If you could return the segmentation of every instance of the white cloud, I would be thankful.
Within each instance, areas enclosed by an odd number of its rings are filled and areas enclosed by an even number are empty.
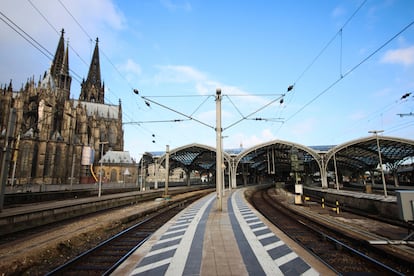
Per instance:
[[[300,136],[302,136],[310,133],[314,131],[314,127],[316,124],[316,120],[313,118],[308,118],[304,120],[291,127],[290,129],[293,135]]]
[[[353,121],[358,121],[365,118],[366,116],[366,112],[364,111],[359,110],[357,111],[356,111],[350,114],[349,115],[348,117]]]
[[[386,52],[381,60],[383,63],[400,64],[407,66],[414,64],[414,46],[403,48],[402,48],[394,50],[390,50]]]
[[[100,50],[105,52],[113,48],[115,32],[126,27],[126,20],[124,16],[110,0],[93,0],[89,1],[77,0],[61,0],[62,6],[59,1],[17,0],[4,0],[2,4],[2,12],[24,31],[50,52],[54,55],[58,43],[61,29],[65,29],[65,39],[69,40],[71,48],[69,53],[70,67],[77,75],[82,76],[86,74],[95,42],[95,38],[99,36],[100,44]],[[0,75],[12,78],[17,87],[30,76],[42,74],[50,65],[50,60],[26,41],[15,31],[4,24],[0,31],[0,35],[3,39],[0,45],[0,59],[5,64],[13,64],[6,70],[0,70]],[[10,55],[11,52],[19,54]],[[24,69],[20,64],[25,64]]]
[[[210,79],[209,75],[197,69],[187,65],[160,65],[155,67],[159,69],[159,71],[154,77],[155,84],[167,83],[186,84],[194,85],[195,91],[201,95],[206,95],[215,93],[217,88],[221,88],[222,94],[232,97],[232,101],[236,101],[236,104],[247,104],[251,108],[253,103],[256,105],[266,105],[271,101],[262,97],[254,95],[238,87],[224,84],[214,80]],[[271,100],[278,98],[277,94],[272,96]]]
[[[190,3],[186,1],[185,1],[181,3],[176,3],[179,1],[167,0],[160,0],[161,4],[170,11],[183,10],[187,12],[191,11],[192,9],[192,7]]]
[[[163,65],[161,66],[156,66],[159,70],[159,71],[154,78],[157,83],[180,83],[197,82],[204,81],[208,78],[205,74],[192,67],[183,65]]]
[[[139,64],[135,63],[133,60],[129,59],[123,64],[119,65],[120,70],[128,74],[132,74],[136,76],[137,76],[141,75],[142,71],[142,70]]]
[[[240,146],[241,144],[244,149],[252,147],[257,145],[260,144],[274,140],[276,140],[276,138],[270,129],[266,128],[261,131],[257,136],[257,134],[253,134],[249,136],[246,136],[246,133],[238,133],[230,136],[229,140],[228,142],[225,138],[224,142],[228,145],[228,148],[236,148]]]
[[[332,11],[331,16],[335,18],[339,17],[345,14],[346,12],[344,8],[339,6],[337,7]]]

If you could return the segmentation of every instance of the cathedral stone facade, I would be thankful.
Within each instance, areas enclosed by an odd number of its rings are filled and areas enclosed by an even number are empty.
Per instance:
[[[121,102],[117,105],[104,104],[105,93],[104,84],[101,78],[98,43],[97,39],[87,78],[82,81],[79,99],[70,99],[70,90],[72,79],[69,73],[69,59],[68,46],[65,47],[64,34],[63,29],[51,67],[37,82],[33,77],[29,79],[18,92],[13,90],[12,81],[0,88],[0,145],[6,145],[6,135],[12,111],[16,111],[14,129],[9,144],[12,152],[8,180],[13,180],[13,184],[54,184],[87,183],[96,182],[96,175],[92,170],[94,163],[96,170],[102,152],[110,150],[123,151],[123,145],[122,111]]]

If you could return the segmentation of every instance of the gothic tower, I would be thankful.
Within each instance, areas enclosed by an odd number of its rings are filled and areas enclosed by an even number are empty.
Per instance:
[[[16,120],[14,136],[18,142],[12,147],[16,149],[14,160],[16,167],[14,183],[29,184],[91,183],[97,179],[91,179],[94,174],[90,172],[92,166],[84,164],[84,148],[90,148],[96,164],[100,157],[100,148],[105,144],[104,151],[111,149],[117,151],[123,151],[122,107],[120,101],[118,105],[104,104],[104,84],[101,78],[98,42],[97,38],[88,74],[87,79],[82,81],[79,100],[70,99],[71,83],[72,79],[69,73],[69,60],[68,45],[65,45],[64,30],[62,29],[58,44],[51,65],[36,83],[32,76],[19,91],[13,91],[12,82],[8,85],[0,86],[0,133],[6,129],[11,107],[16,110]],[[0,145],[4,143],[4,136],[0,135]],[[11,169],[8,175],[12,175]]]
[[[96,43],[89,70],[87,80],[83,80],[81,86],[81,91],[79,99],[81,101],[92,102],[104,104],[104,85],[101,81],[100,64],[99,58],[98,37]]]
[[[69,65],[68,46],[65,50],[64,35],[64,30],[62,29],[60,38],[52,64],[50,69],[50,73],[53,79],[55,88],[60,91],[56,91],[59,93],[58,97],[62,100],[60,101],[68,100],[70,95],[71,77],[69,74]]]

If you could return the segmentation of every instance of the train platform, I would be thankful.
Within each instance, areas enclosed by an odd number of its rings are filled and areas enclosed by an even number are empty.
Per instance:
[[[222,211],[217,210],[216,194],[214,193],[199,200],[188,207],[176,216],[155,233],[122,264],[112,275],[272,275],[336,275],[331,270],[307,251],[302,248],[264,218],[246,201],[243,195],[244,189],[237,189],[223,197]]]

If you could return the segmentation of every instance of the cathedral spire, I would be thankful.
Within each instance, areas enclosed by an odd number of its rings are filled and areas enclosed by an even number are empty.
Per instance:
[[[96,39],[96,43],[89,70],[88,75],[87,81],[91,82],[91,83],[96,85],[98,82],[100,86],[101,80],[100,68],[99,53],[98,43],[99,41],[97,37]]]
[[[60,39],[58,45],[51,67],[51,74],[54,79],[58,78],[57,77],[61,72],[65,54],[64,35],[64,29],[62,29]]]
[[[59,72],[63,75],[69,76],[69,41],[67,41],[67,45],[65,51],[64,57],[62,63],[61,72]]]
[[[96,43],[91,62],[88,74],[87,80],[82,82],[81,94],[80,95],[80,100],[85,101],[91,102],[104,103],[104,88],[102,84],[101,77],[100,67],[99,52],[98,42],[100,41],[96,37]]]

